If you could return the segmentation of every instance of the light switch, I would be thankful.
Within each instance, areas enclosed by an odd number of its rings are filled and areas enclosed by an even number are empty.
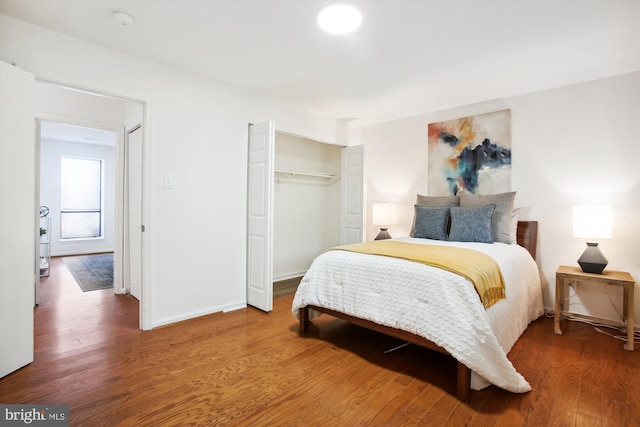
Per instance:
[[[163,178],[163,183],[164,189],[173,189],[174,187],[174,180],[173,176],[169,175],[165,175]]]

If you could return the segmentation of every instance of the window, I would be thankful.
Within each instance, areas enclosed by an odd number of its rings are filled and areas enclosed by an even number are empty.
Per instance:
[[[102,236],[102,160],[62,157],[61,170],[61,239],[93,238]]]

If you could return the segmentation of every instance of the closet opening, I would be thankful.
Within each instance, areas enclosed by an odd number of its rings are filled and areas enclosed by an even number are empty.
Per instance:
[[[247,230],[247,304],[267,312],[273,309],[274,282],[292,280],[305,274],[316,256],[334,246],[362,241],[364,226],[364,145],[341,147],[282,132],[275,132],[275,121],[249,124],[248,157]]]
[[[273,298],[294,293],[300,280],[307,270],[316,256],[328,249],[340,244],[341,196],[340,176],[342,147],[321,142],[282,132],[275,131],[274,167],[273,250]]]

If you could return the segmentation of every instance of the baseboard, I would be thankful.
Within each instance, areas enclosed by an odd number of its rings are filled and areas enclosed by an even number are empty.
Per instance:
[[[573,320],[581,321],[590,320],[597,323],[601,323],[610,327],[619,328],[626,325],[618,319],[612,319],[592,316],[587,314],[579,313],[572,313],[564,310],[562,316],[568,320]],[[549,308],[545,307],[543,316],[554,317],[555,307]],[[640,332],[640,323],[634,318],[634,332],[636,333]],[[574,317],[574,319],[569,318]]]
[[[234,305],[228,305],[225,309],[224,307],[222,311],[225,313],[241,309],[247,308],[247,304],[244,302],[240,303],[238,303]]]
[[[209,308],[184,314],[185,315],[174,316],[156,320],[152,322],[152,328],[169,325],[175,323],[203,316],[220,312],[227,312],[247,307],[245,301],[239,301],[227,305]]]
[[[68,256],[89,255],[95,255],[111,253],[115,252],[112,250],[106,250],[92,251],[88,250],[90,251],[74,251],[67,253],[59,253],[51,254],[51,257],[64,257]]]
[[[304,276],[306,274],[307,270],[303,270],[305,271],[293,272],[295,273],[289,273],[273,277],[273,282],[275,282],[292,279],[295,278]]]

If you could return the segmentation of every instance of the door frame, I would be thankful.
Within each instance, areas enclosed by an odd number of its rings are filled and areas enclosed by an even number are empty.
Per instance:
[[[124,247],[124,225],[125,217],[124,200],[125,194],[124,189],[125,139],[126,131],[125,126],[121,126],[54,114],[36,112],[35,120],[54,121],[83,126],[102,128],[117,132],[118,136],[116,146],[116,177],[115,228],[114,267],[114,293],[125,293],[123,274],[123,262],[116,259],[122,256]],[[150,267],[149,252],[144,249],[150,247],[148,242],[149,234],[144,232],[141,235],[142,243],[141,270],[142,274],[141,287],[141,297],[139,303],[139,328],[143,330],[151,330],[153,326],[151,314],[152,292],[150,284],[146,278],[150,277]],[[142,105],[142,114],[140,125],[145,129],[149,129],[148,124],[150,120],[150,101],[132,98],[115,94],[110,94],[97,90],[82,88],[67,84],[41,79],[36,76],[36,83],[52,84],[65,89],[82,92],[91,95],[112,98],[127,102],[134,102]],[[150,168],[144,167],[141,186],[142,222],[148,228],[149,220],[146,216],[150,202],[150,189],[148,188]],[[143,132],[142,145],[142,159],[143,165],[149,165],[150,153],[150,143],[149,132]],[[36,136],[37,150],[39,154],[40,142],[40,136],[39,132]],[[38,187],[37,201],[40,196]]]

